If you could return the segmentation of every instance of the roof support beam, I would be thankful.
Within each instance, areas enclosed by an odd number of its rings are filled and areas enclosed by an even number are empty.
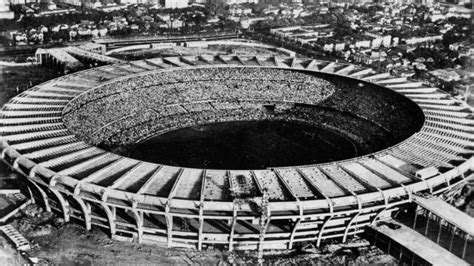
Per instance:
[[[150,185],[157,177],[159,172],[162,168],[164,166],[160,165],[155,171],[142,186],[138,189],[136,193],[137,195],[142,194],[147,190]]]
[[[184,57],[180,57],[180,60],[184,63],[188,65],[189,65],[193,66],[196,65],[196,63]]]
[[[327,65],[320,69],[320,71],[324,72],[328,72],[331,68],[335,67],[337,65],[333,62],[328,63]]]
[[[356,213],[350,220],[344,231],[344,233],[342,241],[344,244],[347,240],[347,237],[350,229],[352,225],[357,219],[361,213],[361,211],[360,211]],[[356,231],[356,228],[354,228],[354,231]]]
[[[56,197],[57,198],[59,203],[60,203],[62,214],[63,212],[63,218],[65,222],[69,222],[70,218],[69,211],[69,204],[64,198],[60,192],[55,189],[55,188],[50,186],[49,189]]]
[[[184,170],[184,168],[180,168],[180,169],[177,176],[172,188],[169,193],[168,198],[168,202],[170,202],[174,196],[176,192],[177,187],[179,186],[180,180]]]
[[[260,226],[261,226],[259,234],[258,254],[258,260],[262,260],[263,252],[264,248],[263,244],[264,245],[265,236],[271,220],[271,215],[269,214],[267,218],[260,221]]]
[[[272,170],[280,181],[281,181],[284,186],[288,191],[292,197],[297,203],[298,207],[298,211],[300,218],[301,219],[304,214],[304,212],[303,207],[301,202],[294,192],[292,191],[290,186],[289,185],[282,177],[278,171],[272,169]]]
[[[200,194],[199,214],[199,221],[198,240],[198,250],[202,251],[203,232],[204,220],[203,213],[204,215],[204,210],[205,190],[206,185],[205,187],[206,182],[207,174],[206,170],[203,170],[202,174]]]
[[[310,63],[306,66],[306,69],[310,69],[319,70],[318,66],[317,65],[318,61],[314,59],[312,59]]]
[[[339,75],[345,74],[353,70],[355,66],[353,65],[350,65],[346,66],[336,71],[335,74],[341,74]]]
[[[233,247],[235,232],[235,228],[237,223],[238,211],[238,206],[236,202],[236,195],[234,186],[230,171],[226,171],[226,173],[225,177],[228,178],[229,187],[229,191],[230,189],[232,195],[231,196],[233,200],[233,207],[231,225],[229,236],[229,251],[233,251]]]
[[[237,210],[235,206],[234,204],[233,215],[231,222],[231,225],[229,239],[229,251],[233,251],[234,237],[235,233],[235,229],[237,222]]]
[[[85,201],[81,198],[73,195],[70,197],[76,201],[81,208],[83,214],[86,230],[91,230],[91,220],[92,222],[90,206],[84,202]]]
[[[150,69],[140,65],[133,62],[129,62],[128,64],[133,67],[141,69],[145,71],[149,71]]]
[[[143,228],[144,214],[142,211],[132,210],[135,220],[137,229],[137,242],[140,243],[142,242],[143,232]]]
[[[157,68],[163,69],[165,67],[163,66],[158,64],[151,61],[147,59],[144,59],[144,62],[149,65]]]
[[[167,202],[165,208],[165,216],[167,231],[167,245],[168,247],[172,247],[173,226],[173,217],[170,213],[170,209],[169,202]]]
[[[51,208],[49,204],[48,198],[45,192],[35,181],[31,180],[32,179],[36,177],[36,171],[39,166],[40,165],[34,165],[36,166],[32,167],[28,175],[30,177],[27,179],[29,184],[30,184],[35,188],[36,188],[40,195],[42,199],[46,212],[51,212]]]
[[[293,57],[291,61],[291,68],[295,68],[296,66],[297,61],[296,57]]]
[[[301,171],[301,169],[297,168],[295,168],[297,171],[311,186],[315,190],[321,195],[323,196],[328,204],[328,206],[330,213],[333,213],[334,211],[333,203],[330,199],[323,191],[318,188],[316,184]]]
[[[369,74],[373,72],[375,72],[370,68],[364,68],[366,69],[362,69],[350,74],[349,76],[352,77],[358,77],[364,75]]]
[[[111,237],[115,235],[116,233],[116,222],[115,207],[110,207],[106,204],[102,203],[100,203],[100,207],[103,209],[106,214],[109,226]]]
[[[324,231],[328,224],[331,220],[333,218],[333,214],[332,214],[326,218],[323,223],[319,231],[319,233],[317,239],[316,245],[319,249],[321,243],[322,237],[324,233]]]
[[[301,223],[302,219],[300,218],[301,219],[297,219],[297,220],[294,224],[292,231],[291,231],[288,245],[288,249],[292,249],[294,240],[294,237],[300,223]]]

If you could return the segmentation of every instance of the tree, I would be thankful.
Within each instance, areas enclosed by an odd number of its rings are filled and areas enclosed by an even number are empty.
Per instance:
[[[465,56],[459,58],[454,62],[459,65],[463,68],[468,68],[470,65],[471,61],[469,57]]]
[[[458,41],[459,40],[459,36],[457,36],[453,29],[452,29],[448,31],[443,35],[442,42],[445,48],[449,48],[450,44],[452,44]]]

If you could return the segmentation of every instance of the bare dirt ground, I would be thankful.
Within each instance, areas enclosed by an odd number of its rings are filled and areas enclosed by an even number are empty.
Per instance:
[[[101,265],[108,264],[141,265],[145,264],[184,265],[188,264],[213,265],[242,264],[257,264],[257,252],[246,252],[242,251],[232,252],[217,250],[198,251],[194,249],[174,248],[168,248],[156,245],[133,243],[112,240],[105,232],[97,228],[87,231],[82,225],[75,223],[64,223],[64,220],[51,213],[42,211],[41,207],[33,204],[23,210],[12,223],[31,243],[32,250],[27,253],[32,257],[37,257],[40,263],[67,265]],[[370,245],[368,241],[358,238],[354,238],[345,244],[331,243],[326,243],[319,249],[311,245],[301,247],[295,251],[266,251],[264,255],[264,264],[286,264],[295,265],[303,263],[308,264],[351,264],[398,263],[395,259],[377,248]]]
[[[25,265],[27,262],[11,245],[7,240],[1,237],[0,238],[0,265]]]

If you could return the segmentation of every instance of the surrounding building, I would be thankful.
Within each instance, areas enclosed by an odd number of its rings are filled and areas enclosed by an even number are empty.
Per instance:
[[[0,19],[13,19],[14,17],[14,11],[13,13],[10,9],[10,3],[7,1],[4,1],[0,2]]]
[[[185,8],[189,6],[189,0],[164,0],[164,7],[167,8]]]

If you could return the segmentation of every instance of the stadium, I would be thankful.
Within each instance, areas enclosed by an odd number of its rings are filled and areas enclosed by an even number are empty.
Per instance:
[[[34,87],[18,95],[2,108],[0,124],[2,159],[24,177],[23,182],[30,196],[47,210],[53,210],[61,214],[65,221],[78,220],[89,230],[93,225],[106,229],[114,239],[202,249],[211,245],[231,249],[290,249],[297,245],[312,242],[319,246],[326,239],[346,240],[351,236],[363,232],[365,227],[397,211],[400,206],[411,201],[414,193],[441,193],[473,172],[472,143],[473,109],[435,88],[386,73],[381,74],[354,65],[301,58],[228,56],[213,56],[194,56],[148,59],[99,67],[60,77]],[[148,162],[125,156],[121,150],[147,141],[154,136],[182,128],[233,121],[290,121],[314,125],[343,136],[355,149],[343,158],[321,159],[308,164],[286,165],[267,165],[250,169],[211,168]]]

